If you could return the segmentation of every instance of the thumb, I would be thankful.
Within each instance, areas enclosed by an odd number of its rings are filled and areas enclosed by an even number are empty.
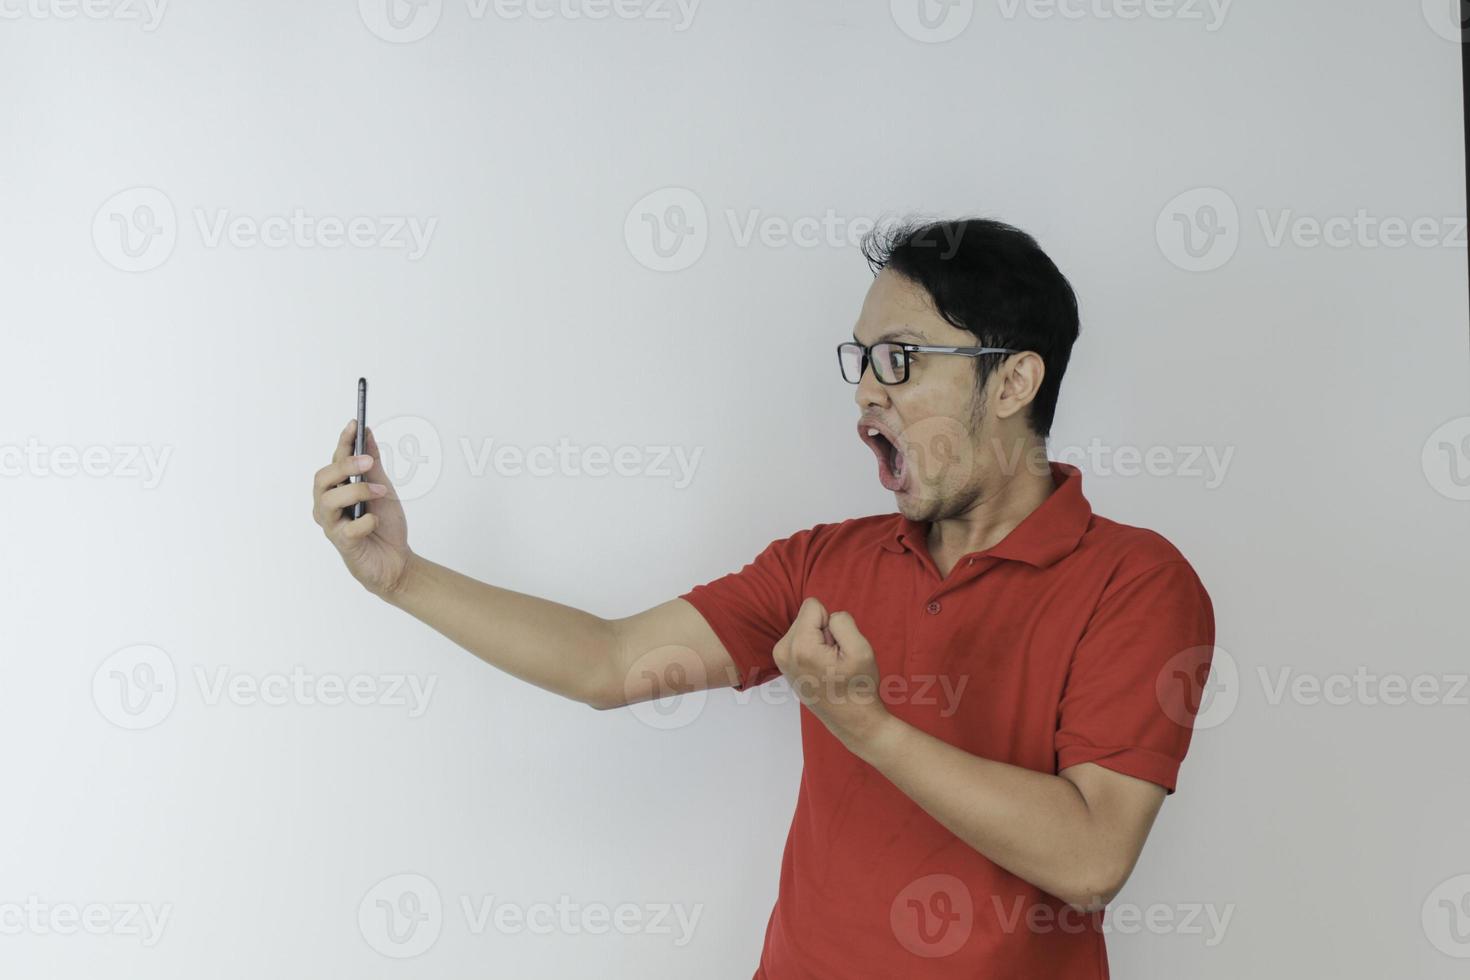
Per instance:
[[[844,610],[830,614],[827,625],[838,645],[844,653],[855,654],[868,649],[868,642],[859,630],[852,615]]]
[[[387,474],[379,448],[370,425],[365,432],[364,451],[373,458],[373,465],[363,476],[364,480],[382,484],[388,488],[387,498],[397,499],[396,491]]]
[[[828,614],[820,600],[813,596],[807,596],[799,608],[795,622],[807,628],[819,628],[826,625]]]
[[[793,635],[797,637],[815,638],[823,645],[831,645],[827,630],[828,613],[822,603],[816,597],[808,596],[801,604],[792,628]]]

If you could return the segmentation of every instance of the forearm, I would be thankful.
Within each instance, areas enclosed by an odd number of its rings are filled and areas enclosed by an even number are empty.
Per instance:
[[[382,598],[416,618],[491,665],[532,684],[574,700],[592,703],[600,694],[614,644],[614,633],[609,621],[577,609],[548,600],[492,586],[413,554],[397,589]]]
[[[1009,872],[1080,909],[1094,910],[1109,901],[1131,868],[1112,868],[1108,856],[1114,853],[1081,792],[1069,779],[979,757],[941,740],[891,715],[872,734],[848,746],[960,839]]]

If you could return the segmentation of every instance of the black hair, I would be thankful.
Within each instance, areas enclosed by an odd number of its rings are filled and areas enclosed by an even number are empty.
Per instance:
[[[978,346],[1007,347],[1037,352],[1045,365],[1045,377],[1026,414],[1029,427],[1041,438],[1049,435],[1063,377],[1080,328],[1077,298],[1068,280],[1029,234],[999,220],[975,218],[943,221],[908,220],[876,227],[863,238],[860,248],[875,276],[886,267],[923,288],[945,321],[976,336]],[[981,391],[1004,355],[977,356],[977,384]]]

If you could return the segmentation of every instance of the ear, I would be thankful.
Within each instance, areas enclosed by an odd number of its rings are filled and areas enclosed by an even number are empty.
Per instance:
[[[1045,376],[1045,365],[1040,355],[1033,351],[1025,351],[1011,355],[992,375],[990,382],[995,393],[992,397],[994,414],[997,418],[1005,419],[1023,412],[1036,397]]]

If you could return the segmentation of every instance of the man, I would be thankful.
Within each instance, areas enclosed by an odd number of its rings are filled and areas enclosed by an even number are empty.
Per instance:
[[[900,226],[875,233],[863,245],[876,276],[838,366],[855,387],[859,437],[875,452],[881,483],[895,495],[899,512],[818,525],[771,544],[744,568],[629,618],[612,620],[475,581],[411,552],[403,518],[371,441],[360,463],[350,456],[351,424],[315,481],[315,516],[361,584],[499,668],[534,684],[603,709],[700,687],[749,687],[784,675],[800,699],[804,772],[756,978],[946,977],[1107,978],[1101,911],[1127,880],[1187,749],[1214,638],[1213,606],[1191,566],[1162,535],[1092,514],[1076,467],[1046,459],[1045,444],[1079,321],[1072,287],[1030,236],[998,221],[971,220]],[[370,500],[366,517],[343,521],[341,507]],[[342,482],[365,470],[369,483]]]

